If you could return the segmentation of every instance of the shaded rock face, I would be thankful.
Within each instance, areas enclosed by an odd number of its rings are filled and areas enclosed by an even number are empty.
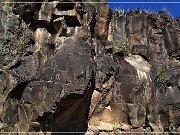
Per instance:
[[[180,91],[180,66],[179,57],[180,55],[179,18],[173,19],[163,11],[156,13],[148,13],[144,12],[139,9],[122,13],[111,10],[107,3],[102,4],[82,3],[70,0],[71,4],[64,1],[52,1],[47,3],[42,0],[38,3],[9,4],[5,3],[0,5],[0,113],[0,132],[35,132],[43,134],[53,134],[53,132],[81,132],[81,134],[89,133],[108,132],[145,132],[180,132]]]

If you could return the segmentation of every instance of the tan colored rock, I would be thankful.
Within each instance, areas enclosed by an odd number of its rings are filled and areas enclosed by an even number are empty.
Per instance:
[[[81,37],[87,39],[89,36],[90,38],[90,33],[87,28],[86,28],[82,26],[80,27],[76,27],[74,33],[75,36]]]
[[[114,27],[112,21],[111,21],[109,25],[108,34],[108,39],[107,37],[108,41],[112,41],[113,39],[113,29]]]
[[[98,127],[99,130],[103,130],[112,131],[114,127],[114,125],[110,123],[104,122],[100,122],[100,125]]]
[[[91,102],[91,103],[89,115],[89,117],[91,117],[93,113],[95,108],[98,106],[99,100],[101,96],[101,93],[95,90],[94,91],[92,95]]]
[[[108,35],[109,23],[110,23],[111,13],[110,15],[111,10],[107,4],[101,4],[101,5],[98,10],[98,13],[99,15],[97,19],[97,36],[100,40],[104,40],[107,39]]]
[[[120,124],[121,123],[127,124],[128,126],[128,119],[126,113],[127,109],[123,103],[111,103],[112,115],[111,113],[112,118],[112,122],[115,122]]]
[[[130,56],[125,58],[125,60],[135,67],[137,69],[143,72],[150,73],[151,68],[152,66],[145,60],[140,56],[138,55],[130,55]]]
[[[111,106],[109,106],[105,108],[103,112],[101,117],[101,121],[108,123],[112,122],[112,118],[111,114],[112,116],[112,111],[110,107]]]
[[[101,115],[97,116],[92,116],[90,120],[89,119],[89,123],[90,125],[99,126],[101,121]]]

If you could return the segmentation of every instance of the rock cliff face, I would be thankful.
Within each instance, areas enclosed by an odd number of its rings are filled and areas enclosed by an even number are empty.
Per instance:
[[[180,18],[172,19],[166,12],[162,11],[158,13],[147,13],[139,9],[132,11],[124,12],[111,10],[107,3],[83,3],[84,1],[73,0],[67,1],[60,0],[47,3],[43,0],[32,1],[36,3],[1,3],[0,6],[0,132],[38,132],[40,134],[54,134],[51,132],[80,132],[83,134],[103,132],[111,132],[115,134],[117,132],[138,132],[164,132],[180,132],[180,29]]]

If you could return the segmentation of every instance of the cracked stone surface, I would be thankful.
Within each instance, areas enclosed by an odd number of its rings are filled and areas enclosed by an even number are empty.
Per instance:
[[[110,8],[107,3],[100,4],[82,3],[78,0],[69,0],[68,4],[63,0],[52,0],[48,3],[42,0],[37,3],[0,3],[0,132],[17,132],[17,134],[22,134],[19,132],[37,132],[37,134],[53,134],[53,132],[80,132],[79,134],[95,134],[111,133],[113,134],[127,132],[134,134],[134,132],[147,134],[147,132],[169,132],[168,134],[175,132],[180,132],[180,43],[180,17],[174,19],[164,11],[156,13],[149,13],[138,9],[121,13]]]

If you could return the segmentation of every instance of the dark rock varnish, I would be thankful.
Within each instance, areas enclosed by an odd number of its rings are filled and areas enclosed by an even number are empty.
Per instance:
[[[52,0],[48,3],[43,0],[33,0],[40,3],[0,3],[0,132],[7,132],[35,132],[45,134],[57,132],[77,132],[80,134],[104,132],[131,132],[134,134],[140,132],[146,134],[149,132],[167,132],[170,134],[180,131],[180,63],[179,59],[180,55],[180,18],[173,19],[164,10],[157,13],[145,12],[138,8],[136,10],[125,12],[120,10],[116,11],[112,10],[106,2],[102,3],[82,3],[85,1],[73,0],[66,1],[64,0],[54,1]]]

